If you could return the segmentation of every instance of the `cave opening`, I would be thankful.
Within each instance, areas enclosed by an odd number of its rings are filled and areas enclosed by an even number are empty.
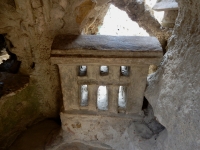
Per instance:
[[[149,35],[143,28],[139,27],[138,23],[134,21],[131,20],[125,11],[121,10],[115,6],[111,4],[104,18],[102,26],[99,26],[99,30],[97,34],[100,35],[107,35],[124,36],[149,36]]]

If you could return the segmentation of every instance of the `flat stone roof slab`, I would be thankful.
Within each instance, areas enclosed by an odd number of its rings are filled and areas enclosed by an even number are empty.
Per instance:
[[[154,37],[150,37],[130,36],[115,36],[97,35],[58,35],[60,36],[56,36],[52,45],[52,50],[106,50],[121,51],[119,50],[128,51],[162,51],[162,49],[158,40]]]
[[[167,2],[159,2],[154,5],[153,10],[158,11],[174,10],[178,10],[178,3],[176,2],[169,2],[165,1]]]

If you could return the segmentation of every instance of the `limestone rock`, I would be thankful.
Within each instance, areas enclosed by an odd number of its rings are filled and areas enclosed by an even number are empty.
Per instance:
[[[179,149],[177,150],[200,149],[200,141],[199,143],[200,136],[199,119],[200,113],[199,109],[200,105],[199,101],[200,91],[200,72],[200,68],[199,61],[200,57],[199,42],[200,36],[199,26],[196,24],[199,24],[200,12],[196,6],[200,6],[200,1],[195,0],[189,7],[189,1],[178,1],[180,5],[180,10],[175,29],[174,33],[170,40],[168,53],[166,53],[160,66],[157,72],[148,77],[148,86],[145,95],[151,104],[153,108],[156,117],[159,122],[166,127],[167,134],[167,138],[165,141],[165,149],[170,150]]]

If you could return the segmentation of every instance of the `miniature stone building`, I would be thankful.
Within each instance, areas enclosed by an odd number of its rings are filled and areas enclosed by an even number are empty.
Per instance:
[[[142,117],[140,116],[143,103],[144,93],[149,65],[158,65],[163,54],[162,49],[158,41],[155,37],[148,37],[108,36],[82,35],[78,36],[74,35],[58,35],[53,41],[51,55],[51,63],[58,65],[59,69],[62,90],[63,98],[63,109],[61,113],[62,128],[67,134],[74,133],[67,141],[76,139],[80,140],[93,141],[95,140],[95,135],[101,134],[106,135],[107,127],[111,126],[117,134],[121,132],[125,129],[124,126],[128,126],[129,123],[135,120],[141,120]],[[95,126],[96,129],[91,132],[91,125],[98,124],[99,121],[99,126]],[[106,144],[106,138],[97,139]]]
[[[156,4],[154,5],[153,10],[158,11],[164,11],[164,16],[162,22],[162,26],[165,27],[173,28],[175,23],[175,21],[178,15],[178,2],[177,4],[176,0],[158,0]]]

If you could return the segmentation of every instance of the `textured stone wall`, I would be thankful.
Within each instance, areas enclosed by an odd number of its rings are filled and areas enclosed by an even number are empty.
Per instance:
[[[168,51],[165,55],[161,64],[157,72],[148,78],[148,86],[146,92],[146,97],[149,101],[153,107],[155,115],[161,124],[166,127],[166,131],[165,136],[166,140],[164,142],[163,149],[170,150],[179,150],[200,149],[200,132],[199,119],[200,113],[199,109],[200,105],[199,101],[200,99],[200,62],[199,64],[200,56],[200,9],[199,11],[200,1],[198,0],[180,0],[178,1],[180,9],[178,17],[176,22],[175,29],[168,45]]]
[[[80,34],[86,27],[88,32],[90,25],[96,21],[102,19],[108,5],[106,0],[97,2],[88,0],[59,0],[61,1],[53,0],[17,0],[13,1],[7,0],[2,0],[0,3],[0,34],[6,34],[6,38],[10,40],[13,45],[12,52],[16,54],[18,58],[21,62],[20,73],[30,76],[30,80],[27,86],[23,89],[17,91],[6,97],[1,98],[0,109],[1,110],[0,117],[0,149],[3,149],[10,145],[20,132],[33,123],[43,118],[52,117],[59,117],[60,106],[62,97],[57,66],[50,63],[50,56],[51,46],[54,36],[58,34]]]

